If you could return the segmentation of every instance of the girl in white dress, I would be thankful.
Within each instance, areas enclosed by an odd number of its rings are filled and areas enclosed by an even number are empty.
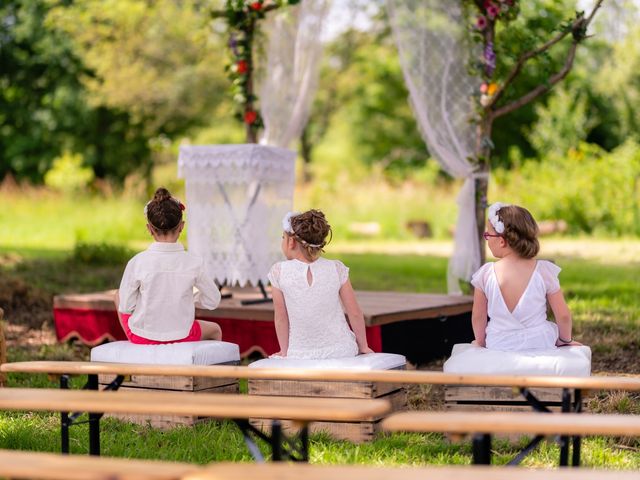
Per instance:
[[[319,359],[353,357],[361,353],[374,353],[367,345],[364,318],[348,277],[348,268],[340,261],[320,257],[331,229],[323,213],[318,210],[311,210],[301,214],[289,213],[283,219],[282,251],[287,260],[274,264],[269,273],[274,304],[276,333],[281,350],[273,356],[307,359]]]
[[[518,351],[534,349],[548,349],[568,345],[581,345],[572,339],[572,318],[559,284],[558,275],[561,269],[549,261],[535,259],[539,251],[538,226],[530,213],[522,207],[494,202],[489,209],[487,228],[484,236],[493,255],[499,261],[486,263],[473,276],[471,282],[475,288],[472,316],[472,323],[475,339],[473,343],[479,346],[501,351]],[[547,300],[552,308],[557,324],[547,320]]]

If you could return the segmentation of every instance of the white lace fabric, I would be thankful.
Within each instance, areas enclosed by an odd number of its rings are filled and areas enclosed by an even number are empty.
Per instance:
[[[267,274],[271,265],[282,258],[280,248],[282,231],[279,223],[287,211],[291,210],[294,184],[295,152],[286,149],[256,144],[240,144],[236,145],[215,145],[181,146],[178,162],[178,176],[185,179],[186,191],[187,238],[189,251],[203,258],[209,271],[219,283],[244,286],[249,283],[255,286],[260,281],[267,283]]]
[[[458,216],[455,232],[455,246],[448,270],[448,293],[461,294],[459,280],[469,280],[472,274],[480,265],[479,244],[475,214],[475,185],[474,166],[468,159],[474,157],[475,135],[473,92],[480,86],[480,80],[469,75],[467,66],[470,55],[474,53],[465,39],[467,26],[462,14],[460,2],[436,0],[387,0],[387,7],[410,99],[421,133],[430,153],[452,177],[466,179],[458,197]]]
[[[358,348],[355,337],[349,326],[340,301],[339,290],[348,278],[348,268],[336,260],[329,260],[321,258],[311,263],[307,263],[297,260],[288,260],[274,264],[268,276],[273,286],[283,292],[289,320],[289,347],[287,353],[288,358],[309,359],[345,358],[358,355]],[[312,281],[309,285],[307,275],[310,269]]]

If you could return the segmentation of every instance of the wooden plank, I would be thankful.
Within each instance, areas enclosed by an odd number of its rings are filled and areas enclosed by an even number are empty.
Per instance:
[[[306,396],[317,397],[348,398],[376,398],[398,390],[403,387],[402,385],[376,382],[330,382],[279,380],[259,380],[251,379],[248,383],[249,394],[256,395]]]
[[[191,376],[161,376],[131,375],[129,379],[125,380],[122,384],[123,387],[129,387],[153,389],[187,391],[195,391],[208,390],[214,388],[238,383],[238,379],[230,378],[195,377]],[[103,385],[107,385],[115,379],[116,375],[99,375],[99,383]]]
[[[527,402],[518,388],[481,386],[468,386],[454,385],[445,387],[445,402],[461,403],[462,402],[494,402],[499,403],[505,401],[514,401]],[[537,388],[531,390],[538,400],[545,402],[562,402],[562,389],[555,388]]]
[[[370,291],[357,291],[356,296],[364,314],[366,326],[379,325],[400,321],[436,318],[470,312],[472,307],[472,298],[468,296],[453,296],[438,294],[428,294]],[[240,303],[244,300],[261,298],[260,291],[252,289],[232,289],[232,297],[223,299],[217,309],[212,311],[200,309],[196,309],[196,317],[204,319],[228,318],[261,321],[273,321],[273,303],[246,305]],[[83,294],[67,294],[54,296],[54,308],[115,311],[114,299],[116,290]]]
[[[640,415],[585,414],[568,413],[556,415],[544,413],[495,412],[423,412],[412,411],[392,414],[383,421],[383,428],[388,431],[437,432],[466,434],[471,433],[507,433],[551,435],[579,435],[640,436]]]
[[[39,411],[85,411],[95,413],[127,413],[189,415],[207,416],[217,418],[253,418],[253,417],[307,421],[315,420],[338,421],[364,421],[383,415],[389,411],[390,405],[388,401],[377,399],[368,400],[360,399],[309,398],[302,397],[296,398],[204,393],[124,391],[90,391],[46,389],[5,388],[0,390],[0,410]]]
[[[24,479],[69,480],[178,480],[188,474],[198,472],[202,467],[174,462],[151,461],[122,458],[113,458],[79,455],[64,455],[48,453],[25,451],[0,450],[0,476],[4,478]]]
[[[248,479],[259,480],[331,480],[338,479],[363,480],[515,480],[640,480],[640,471],[591,469],[535,469],[498,466],[439,466],[417,467],[379,467],[355,465],[313,465],[298,463],[279,463],[259,464],[237,463],[219,463],[208,466],[203,470],[187,475],[184,480],[244,480]]]
[[[322,432],[340,440],[346,440],[358,443],[370,441],[381,431],[380,422],[383,417],[381,416],[366,421],[356,422],[312,422],[309,427],[310,433],[318,433]],[[401,389],[380,398],[387,400],[391,406],[390,412],[400,411],[406,408],[407,398],[405,390]],[[272,420],[260,419],[251,419],[250,423],[261,430],[270,432]],[[297,431],[300,426],[294,422],[288,421],[281,421],[281,424],[285,430],[290,430]]]
[[[370,371],[335,369],[250,368],[241,366],[158,365],[88,362],[44,361],[6,363],[0,366],[1,372],[65,374],[76,375],[98,374],[153,375],[171,376],[176,375],[209,377],[214,378],[233,378],[326,381],[363,381],[405,384],[458,385],[470,385],[523,387],[579,388],[585,390],[611,390],[640,391],[640,376],[597,376],[585,377],[454,374],[437,371],[413,370],[378,370]]]
[[[158,415],[138,414],[116,413],[111,413],[104,416],[127,422],[143,425],[149,425],[156,428],[167,429],[179,426],[192,426],[198,423],[211,420],[211,418],[191,415]],[[199,394],[208,393],[239,394],[239,386],[237,382],[235,384],[219,386],[205,390],[200,390],[193,393]],[[118,391],[140,391],[139,387],[126,387],[122,386]]]
[[[445,403],[445,410],[456,412],[532,412],[532,408],[529,404],[525,405],[491,404],[469,404]],[[561,412],[561,406],[547,406],[547,408],[553,412]]]

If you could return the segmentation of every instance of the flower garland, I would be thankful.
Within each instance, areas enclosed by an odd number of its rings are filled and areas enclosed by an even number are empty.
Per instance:
[[[481,74],[484,80],[480,86],[479,93],[479,103],[484,108],[491,104],[492,98],[498,90],[498,84],[491,81],[496,67],[496,54],[494,48],[494,42],[495,26],[498,21],[502,21],[507,22],[514,19],[519,14],[519,6],[517,0],[472,0],[473,6],[473,38],[483,44],[482,55],[480,66]]]
[[[263,126],[262,118],[256,106],[259,97],[254,93],[253,76],[254,69],[253,52],[253,42],[259,27],[259,21],[265,18],[267,12],[284,6],[297,4],[301,0],[226,0],[224,12],[214,12],[214,16],[224,16],[227,21],[229,32],[229,40],[228,44],[231,56],[230,63],[225,67],[232,85],[232,95],[237,106],[236,117],[247,125],[248,130],[255,136],[256,131]]]

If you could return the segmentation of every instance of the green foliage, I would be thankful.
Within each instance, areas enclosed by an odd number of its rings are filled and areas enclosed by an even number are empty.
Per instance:
[[[551,155],[541,161],[530,160],[525,162],[520,170],[510,172],[503,170],[494,172],[497,182],[496,195],[511,202],[526,205],[539,220],[550,219],[564,219],[573,232],[599,233],[606,232],[619,235],[640,235],[640,146],[634,140],[630,140],[608,154],[597,146],[583,143],[577,149],[569,151],[566,156]]]
[[[40,182],[54,159],[66,150],[82,153],[87,164],[92,166],[97,176],[122,178],[148,154],[145,138],[141,139],[139,130],[130,122],[128,113],[121,110],[97,107],[89,104],[88,94],[78,79],[86,73],[83,63],[74,53],[68,38],[44,22],[52,4],[46,0],[17,0],[3,3],[0,7],[0,97],[0,177],[10,173],[21,179]]]
[[[106,242],[98,243],[77,242],[72,253],[72,259],[79,262],[92,265],[109,265],[126,263],[133,255],[133,252],[124,246],[111,244]]]
[[[71,193],[84,189],[94,178],[93,170],[83,166],[83,157],[79,154],[73,154],[65,151],[63,155],[54,159],[52,168],[45,174],[44,180],[46,185],[60,191]]]

